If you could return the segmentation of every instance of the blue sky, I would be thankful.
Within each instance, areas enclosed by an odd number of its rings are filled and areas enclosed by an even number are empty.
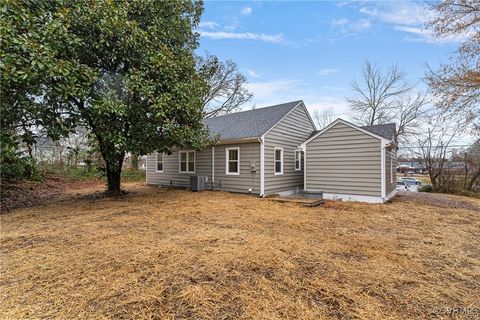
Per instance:
[[[304,100],[309,110],[333,107],[338,116],[349,119],[349,108],[345,98],[351,92],[350,83],[360,76],[362,63],[367,60],[385,67],[396,64],[408,73],[409,80],[424,87],[422,80],[425,73],[427,63],[434,68],[441,62],[446,62],[457,46],[454,39],[437,41],[424,26],[427,15],[421,2],[403,1],[388,2],[358,1],[351,2],[317,1],[264,1],[237,2],[227,1],[206,1],[201,23],[197,31],[201,33],[199,55],[207,51],[224,60],[230,59],[236,62],[249,81],[248,87],[254,95],[253,103],[243,108],[248,109],[254,104],[259,107],[300,99]]]

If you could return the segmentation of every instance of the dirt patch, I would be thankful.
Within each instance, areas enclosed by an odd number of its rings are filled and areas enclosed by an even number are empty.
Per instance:
[[[11,210],[24,207],[29,207],[47,203],[62,196],[76,193],[94,188],[99,188],[103,187],[105,183],[99,179],[79,180],[71,180],[59,175],[51,174],[47,174],[42,182],[28,181],[22,181],[14,183],[4,184],[1,186],[2,190],[1,205],[1,213],[7,213]]]
[[[182,190],[168,190],[137,185],[127,185],[132,195],[124,198],[72,199],[14,211],[1,217],[1,245],[2,276],[0,280],[0,319],[46,318],[177,319],[185,318],[204,319],[427,319],[443,317],[442,310],[459,307],[479,308],[478,292],[480,287],[480,214],[471,209],[433,206],[414,199],[399,199],[384,205],[374,205],[328,201],[324,207],[306,208],[294,203],[279,203],[251,196],[217,192],[194,193]]]
[[[460,196],[441,194],[434,193],[414,192],[399,192],[397,196],[397,201],[414,201],[420,203],[443,208],[462,209],[472,210],[480,212],[480,206],[479,202],[474,199],[469,198]]]

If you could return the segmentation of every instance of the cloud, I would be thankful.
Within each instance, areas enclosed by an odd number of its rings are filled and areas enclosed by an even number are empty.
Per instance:
[[[246,88],[253,93],[254,101],[258,106],[262,106],[273,105],[277,103],[283,103],[287,101],[292,101],[301,99],[299,94],[298,96],[298,86],[300,85],[300,81],[296,80],[286,79],[275,79],[270,81],[262,82],[250,82],[246,84]]]
[[[335,27],[340,26],[344,26],[348,24],[349,22],[349,20],[345,18],[341,19],[334,19],[331,21],[331,25]]]
[[[246,15],[250,15],[252,12],[253,11],[251,7],[247,6],[246,6],[242,8],[240,12],[241,14]]]
[[[353,21],[350,20],[345,18],[341,18],[343,19],[333,19],[331,22],[331,26],[334,28],[339,28],[342,33],[347,34],[355,34],[361,32],[370,28],[371,24],[369,20],[367,19],[361,19]]]
[[[253,77],[257,78],[260,77],[260,74],[255,71],[256,70],[250,69],[246,71],[248,72],[248,74]]]
[[[419,27],[405,26],[395,26],[393,30],[404,32],[410,34],[404,38],[404,40],[412,42],[440,43],[459,42],[463,41],[467,35],[458,35],[441,38],[436,38],[431,30],[423,29]]]
[[[376,3],[375,6],[365,7],[360,8],[359,12],[373,18],[385,23],[397,25],[406,25],[408,26],[424,24],[428,19],[428,15],[424,7],[414,2],[395,2],[384,2]]]
[[[212,21],[207,21],[203,22],[200,22],[199,27],[202,28],[212,29],[216,29],[221,27],[220,24],[217,23]]]
[[[256,40],[265,42],[276,43],[280,43],[285,41],[283,34],[272,34],[274,35],[269,34],[257,33],[246,32],[242,33],[226,32],[220,31],[216,32],[212,32],[204,31],[199,30],[200,35],[203,37],[217,40],[222,39],[231,39],[252,40]]]
[[[424,28],[425,24],[431,19],[431,13],[423,5],[410,1],[393,1],[389,2],[377,2],[364,6],[359,9],[360,13],[367,16],[371,19],[391,26],[396,31],[402,32],[407,34],[404,38],[405,41],[415,42],[436,43],[438,44],[452,42],[459,42],[465,39],[465,35],[460,35],[441,38],[436,38],[431,30]]]
[[[316,73],[321,76],[325,76],[337,73],[339,70],[336,68],[323,68],[325,69],[321,69]]]

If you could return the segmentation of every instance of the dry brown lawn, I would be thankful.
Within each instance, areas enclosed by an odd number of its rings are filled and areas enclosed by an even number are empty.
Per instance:
[[[467,307],[470,312],[465,318],[479,317],[473,313],[480,305],[480,200],[467,200],[472,206],[456,209],[415,200],[402,199],[383,205],[329,202],[323,207],[305,208],[293,203],[280,203],[251,196],[216,192],[193,193],[181,190],[169,190],[130,184],[127,188],[134,193],[121,199],[103,198],[71,198],[31,208],[17,210],[1,216],[1,239],[0,318],[5,319],[34,319],[38,318],[79,319],[104,318],[129,319],[167,319],[171,318],[218,319],[277,319],[281,318],[300,319],[427,319],[446,316],[449,307]]]

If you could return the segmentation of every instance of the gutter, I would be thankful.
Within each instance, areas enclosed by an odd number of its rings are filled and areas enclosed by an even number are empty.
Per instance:
[[[246,143],[257,142],[261,142],[263,138],[259,137],[247,137],[249,138],[232,139],[220,140],[220,142],[215,145],[233,144]]]

